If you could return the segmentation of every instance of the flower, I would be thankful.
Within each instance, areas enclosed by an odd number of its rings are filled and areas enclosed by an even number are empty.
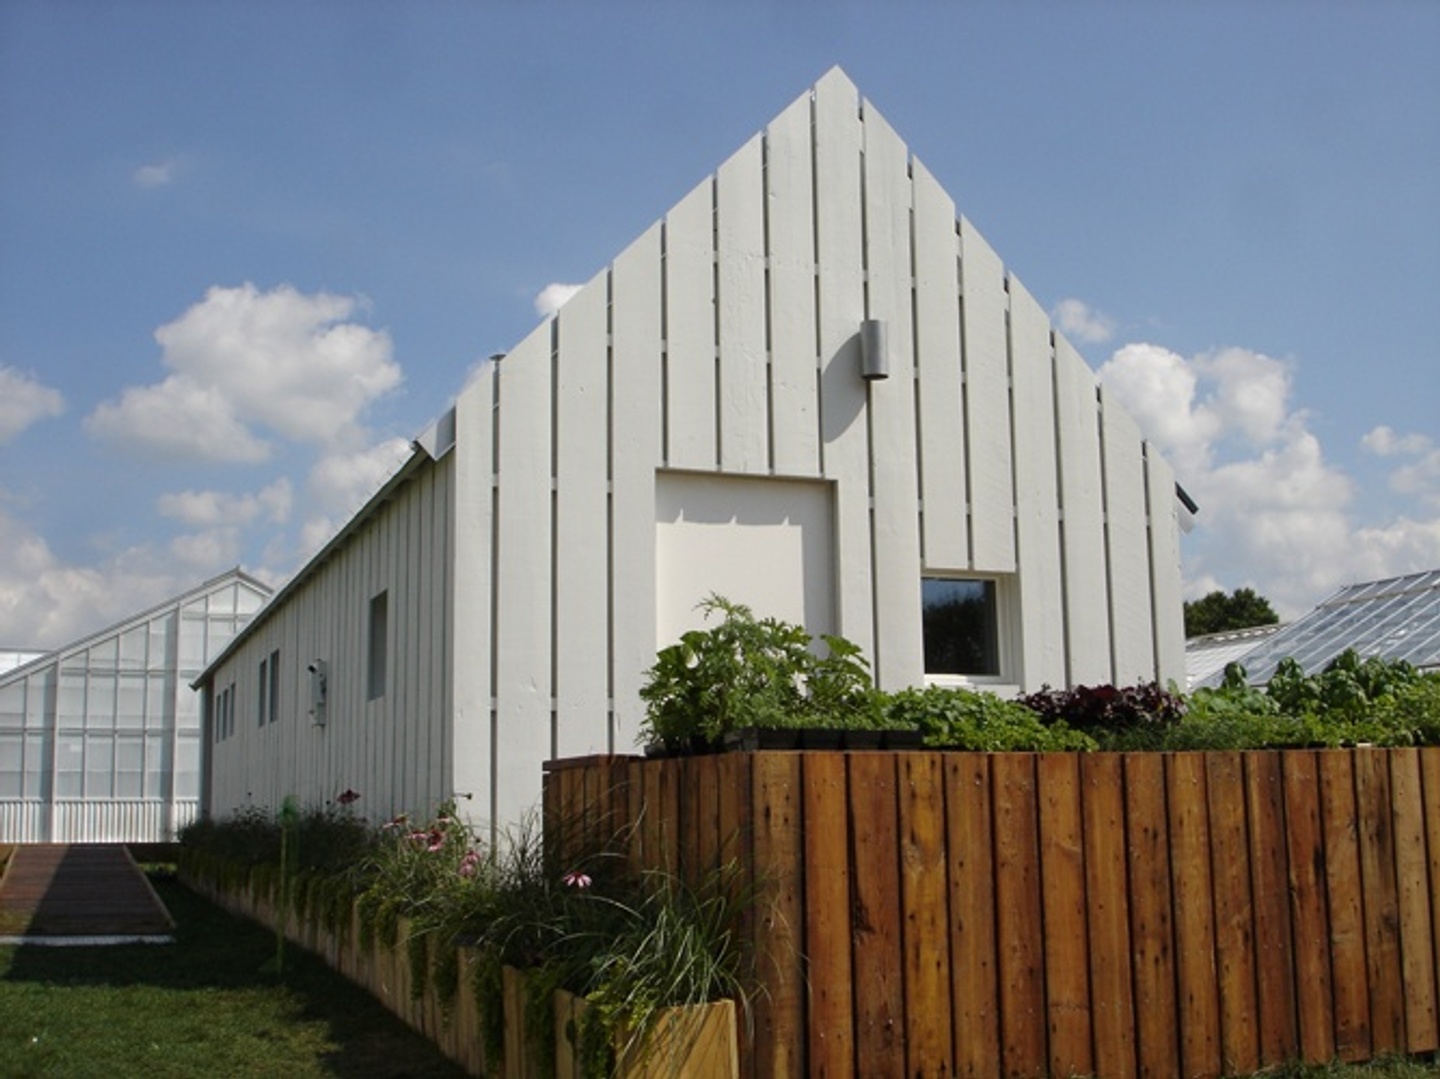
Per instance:
[[[582,871],[575,870],[562,877],[562,883],[568,886],[582,889],[590,887],[593,882],[592,878],[587,874]]]
[[[476,874],[480,858],[479,852],[470,847],[461,860],[458,871],[461,877],[470,878]]]
[[[347,806],[360,799],[361,795],[352,789],[347,788],[344,792],[337,796],[336,802],[343,806]]]

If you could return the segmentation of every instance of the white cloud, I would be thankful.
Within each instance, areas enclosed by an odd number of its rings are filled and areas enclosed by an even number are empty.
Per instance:
[[[1060,301],[1051,312],[1051,317],[1060,331],[1068,337],[1084,343],[1103,343],[1112,339],[1115,331],[1115,321],[1110,317],[1094,309],[1079,299],[1068,298]]]
[[[290,552],[289,559],[297,565],[317,553],[335,534],[394,474],[414,451],[408,439],[389,439],[357,453],[326,455],[312,467],[307,482],[308,497],[306,504],[312,513],[301,523],[297,550]],[[273,549],[266,554],[269,559],[285,558],[279,550]]]
[[[31,376],[7,366],[0,366],[0,444],[10,441],[36,422],[59,415],[64,411],[64,401],[60,392],[44,385]]]
[[[1184,541],[1188,595],[1215,588],[1256,587],[1287,618],[1303,612],[1343,584],[1440,566],[1440,520],[1426,521],[1401,517],[1383,524],[1357,522],[1352,509],[1357,487],[1352,478],[1326,458],[1307,411],[1293,405],[1293,365],[1246,349],[1231,348],[1187,358],[1153,344],[1131,344],[1118,349],[1099,375],[1176,469],[1178,479],[1201,506],[1196,531]],[[1392,486],[1410,484],[1440,491],[1440,462],[1423,457],[1392,476]],[[1429,451],[1429,444],[1379,428],[1366,437],[1366,445],[1377,453]]]
[[[137,168],[132,175],[133,182],[139,187],[149,189],[166,186],[175,181],[179,167],[178,159],[170,158],[162,161],[146,164]]]
[[[582,289],[582,285],[558,283],[552,283],[545,286],[534,299],[535,312],[542,317],[548,317],[556,314],[563,305],[572,297]]]
[[[1429,436],[1416,433],[1400,436],[1387,426],[1379,426],[1362,437],[1362,446],[1378,456],[1413,458],[1409,462],[1397,467],[1389,476],[1389,486],[1397,493],[1419,497],[1423,503],[1440,506],[1440,450]]]
[[[128,449],[221,462],[256,462],[269,456],[271,446],[256,429],[263,428],[287,440],[315,443],[327,448],[356,443],[364,436],[359,420],[370,402],[399,385],[402,376],[388,334],[349,321],[361,305],[356,298],[319,293],[307,296],[286,285],[264,293],[249,283],[237,288],[211,288],[202,301],[154,333],[170,375],[155,385],[127,388],[117,401],[102,403],[86,420],[86,430],[96,437]]]
[[[210,528],[222,527],[239,528],[261,520],[282,525],[288,518],[293,504],[293,491],[289,480],[283,477],[254,494],[235,495],[214,491],[185,491],[161,495],[157,501],[157,508],[161,514],[191,527]]]
[[[7,554],[0,562],[0,641],[8,647],[43,649],[58,647],[123,619],[197,583],[193,571],[143,548],[125,551],[101,565],[89,567],[67,565],[56,556],[44,539],[21,521],[0,510],[0,548]]]

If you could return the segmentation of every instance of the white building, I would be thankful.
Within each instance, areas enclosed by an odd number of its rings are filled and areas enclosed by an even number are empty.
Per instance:
[[[197,814],[200,802],[201,706],[191,683],[271,595],[268,587],[236,570],[84,639],[49,653],[30,653],[29,660],[0,673],[0,842],[151,842],[168,840]]]
[[[475,377],[394,478],[280,594],[204,676],[209,728],[208,808],[221,816],[245,804],[277,805],[287,794],[316,805],[354,788],[370,816],[424,810],[458,793],[474,818],[503,824],[536,802],[544,759],[634,748],[642,707],[637,691],[657,649],[697,619],[694,604],[712,592],[861,645],[884,689],[938,679],[1014,688],[1185,678],[1174,476],[1029,294],[892,129],[837,68],[780,114],[515,348]]]

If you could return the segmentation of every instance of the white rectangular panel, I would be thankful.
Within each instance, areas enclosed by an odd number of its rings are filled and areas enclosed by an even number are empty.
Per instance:
[[[763,139],[758,134],[721,166],[716,175],[717,293],[719,354],[720,466],[724,472],[767,473],[770,467],[769,438],[770,423],[766,339],[765,195],[763,172]]]

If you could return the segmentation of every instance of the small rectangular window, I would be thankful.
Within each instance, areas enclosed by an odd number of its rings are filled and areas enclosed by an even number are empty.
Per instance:
[[[280,654],[278,650],[272,652],[269,658],[269,673],[268,700],[269,722],[273,723],[278,720],[279,712],[279,672]]]
[[[924,578],[922,582],[923,625],[925,668],[926,675],[956,675],[995,677],[1000,674],[996,588],[994,581],[981,579]]]
[[[258,671],[257,704],[258,727],[265,727],[267,720],[267,711],[270,698],[269,689],[269,680],[268,657],[260,661]]]
[[[369,607],[368,652],[368,698],[375,701],[386,693],[388,637],[388,590],[372,597]]]

